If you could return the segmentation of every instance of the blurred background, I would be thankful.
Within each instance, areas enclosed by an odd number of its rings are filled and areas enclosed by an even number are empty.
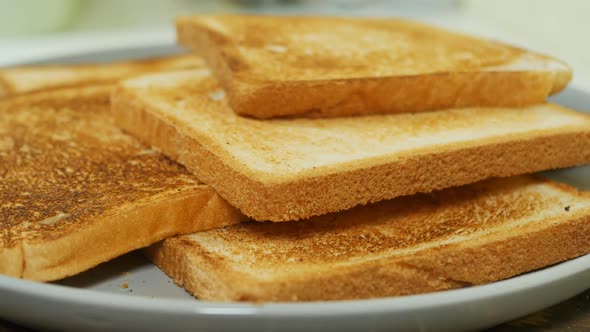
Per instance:
[[[194,13],[244,13],[315,14],[377,16],[392,16],[413,18],[452,29],[503,40],[560,57],[572,65],[575,71],[574,83],[583,84],[590,89],[590,46],[586,35],[590,30],[590,23],[587,16],[590,11],[590,1],[585,0],[345,0],[19,0],[0,0],[0,66],[4,66],[67,54],[95,51],[105,49],[151,45],[170,44],[174,43],[173,18],[179,15]]]

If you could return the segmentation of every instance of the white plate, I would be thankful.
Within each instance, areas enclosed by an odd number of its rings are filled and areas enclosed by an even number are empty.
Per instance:
[[[175,285],[166,276],[137,253],[132,253],[57,284],[43,284],[0,276],[0,317],[28,326],[46,329],[99,331],[128,330],[157,331],[175,330],[182,331],[205,329],[223,331],[234,329],[257,331],[274,330],[286,331],[307,329],[343,331],[354,330],[372,331],[399,330],[441,331],[450,330],[470,330],[488,327],[531,313],[559,302],[590,288],[590,255],[585,256],[517,277],[487,285],[421,295],[371,300],[282,304],[225,304],[197,301]],[[91,62],[133,58],[178,51],[171,47],[159,47],[108,51],[103,53],[79,55],[46,62]],[[590,167],[580,167],[547,173],[552,177],[584,189],[590,189]],[[590,95],[573,89],[569,89],[557,98],[563,104],[579,109],[590,108]]]

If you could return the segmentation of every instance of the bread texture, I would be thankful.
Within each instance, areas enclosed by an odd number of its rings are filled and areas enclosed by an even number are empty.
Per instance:
[[[190,233],[236,223],[244,218],[239,212],[224,201],[209,187],[198,181],[186,169],[120,131],[113,123],[109,110],[109,86],[86,86],[88,87],[49,91],[0,101],[0,274],[32,280],[52,281],[76,274],[127,252],[144,247],[170,236]]]
[[[521,176],[507,179],[495,179],[442,191],[399,198],[299,222],[279,223],[247,223],[215,230],[167,239],[146,249],[147,256],[177,283],[203,301],[243,301],[268,302],[360,299],[423,293],[488,283],[537,269],[590,252],[590,196],[565,185],[529,176]]]
[[[427,112],[324,119],[284,119],[260,120],[238,116],[232,110],[220,86],[207,70],[189,70],[143,76],[123,82],[113,91],[112,105],[118,125],[187,167],[202,181],[210,185],[231,204],[255,220],[288,221],[344,210],[356,206],[391,198],[471,183],[491,177],[504,177],[590,162],[590,116],[557,105],[542,104],[521,108],[478,108],[450,109],[443,112]]]
[[[203,61],[198,57],[186,55],[132,61],[97,64],[63,65],[33,65],[0,69],[0,98],[26,94],[43,90],[79,87],[86,85],[101,85],[112,84],[120,79],[149,72],[156,72],[165,70],[198,68],[203,66]]]
[[[569,66],[557,59],[497,42],[443,30],[439,28],[400,19],[227,15],[223,16],[198,16],[184,17],[177,20],[177,36],[179,43],[205,58],[228,93],[231,107],[239,114],[259,118],[294,116],[329,117],[383,113],[416,112],[459,107],[482,106],[514,107],[544,102],[547,96],[563,89],[571,79],[572,72]]]

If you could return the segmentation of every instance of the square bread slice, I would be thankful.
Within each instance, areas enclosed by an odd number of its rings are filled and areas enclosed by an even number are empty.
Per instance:
[[[192,70],[148,75],[123,82],[113,92],[112,105],[118,125],[187,167],[202,181],[210,185],[231,204],[255,220],[287,221],[344,210],[359,205],[411,194],[471,183],[487,178],[509,176],[574,165],[590,162],[590,116],[551,104],[542,104],[521,108],[476,108],[452,109],[441,112],[410,113],[323,119],[286,119],[260,120],[238,116],[231,110],[220,86],[207,70]]]
[[[120,131],[114,124],[109,111],[109,86],[86,87],[52,91],[5,99],[0,104],[0,274],[32,280],[52,281],[76,274],[103,262],[171,236],[196,232],[239,222],[244,217],[215,193],[213,189],[200,182],[184,168]]]
[[[167,239],[146,249],[146,255],[178,284],[200,299],[210,301],[305,301],[358,299],[415,294],[482,284],[507,278],[578,256],[590,253],[590,196],[565,185],[529,176],[520,176],[515,178],[495,179],[427,194],[399,198],[299,222],[277,223],[251,222],[215,230]]]
[[[573,73],[567,65],[557,59],[497,42],[452,32],[423,24],[398,19],[266,16],[226,16],[186,16],[177,20],[177,36],[179,43],[205,58],[228,93],[231,107],[239,114],[259,118],[282,116],[304,116],[327,117],[381,113],[412,112],[471,106],[520,106],[544,102],[547,96],[563,89],[571,79]]]

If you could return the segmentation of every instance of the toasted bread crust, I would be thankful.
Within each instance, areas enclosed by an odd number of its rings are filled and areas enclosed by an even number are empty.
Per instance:
[[[143,250],[145,255],[177,284],[202,301],[231,302],[237,301],[264,302],[314,301],[356,299],[415,294],[431,291],[457,288],[465,285],[465,283],[442,279],[427,279],[425,273],[398,265],[384,264],[364,264],[353,269],[335,269],[333,273],[319,274],[311,280],[304,270],[299,278],[295,275],[289,280],[277,280],[262,282],[252,275],[226,267],[218,261],[219,257],[196,247],[191,243],[179,237],[167,239]]]
[[[299,228],[294,224],[246,224],[227,228],[226,232],[213,231],[198,234],[199,242],[188,236],[167,239],[145,250],[148,257],[179,284],[201,300],[271,302],[358,299],[415,294],[482,284],[510,277],[585,254],[590,253],[590,196],[563,185],[537,179],[517,180],[512,188],[486,194],[486,185],[477,184],[437,193],[437,197],[442,198],[442,206],[427,195],[398,199],[319,218],[324,221],[306,225],[310,230]],[[546,202],[543,192],[518,195],[521,184],[546,184],[561,193]],[[466,219],[487,204],[488,211],[496,221],[484,219],[478,222]],[[399,225],[395,213],[401,213],[397,218],[409,219],[407,227],[414,222],[417,229],[406,235]],[[318,246],[329,246],[327,252],[319,253],[310,243],[308,236],[314,238]],[[403,248],[399,253],[386,251],[390,242]],[[421,217],[420,207],[434,208],[434,212]],[[510,183],[511,179],[487,180],[487,184]],[[517,221],[526,215],[532,215],[535,220]],[[206,245],[208,239],[222,246]],[[243,244],[234,244],[234,237],[238,237]],[[349,247],[337,247],[345,241]],[[447,237],[458,237],[447,243]],[[486,203],[490,198],[498,204]]]
[[[543,102],[547,96],[563,89],[571,79],[571,69],[559,60],[506,45],[400,20],[361,19],[318,17],[291,17],[287,18],[238,16],[196,16],[177,19],[177,37],[180,44],[190,48],[206,60],[228,93],[232,107],[237,114],[260,118],[291,116],[330,117],[373,114],[428,111],[456,107],[481,106],[500,106],[515,107]],[[441,49],[443,60],[438,59],[438,53],[427,59],[417,60],[412,58],[431,51],[420,44],[423,38],[425,45],[435,41]],[[323,32],[345,45],[335,44],[333,39],[324,42],[342,50],[342,54],[313,43]],[[374,63],[388,63],[384,70],[368,69]],[[530,64],[508,68],[525,58]],[[374,37],[379,40],[367,45],[364,37]],[[379,49],[389,44],[393,49],[386,51]],[[348,44],[355,45],[360,50],[349,50]],[[257,38],[256,34],[264,35],[265,43]],[[431,67],[422,61],[433,61]],[[258,30],[267,28],[266,34]],[[346,35],[338,29],[346,29]]]
[[[0,274],[11,276],[21,276],[23,272],[24,268],[23,248],[21,242],[13,243],[8,247],[6,243],[0,242]]]
[[[173,122],[162,119],[129,89],[118,87],[112,97],[113,109],[119,125],[142,140],[160,148],[166,155],[184,165],[201,180],[215,188],[218,193],[248,216],[257,220],[288,221],[348,209],[354,206],[421,192],[426,192],[471,183],[491,177],[502,177],[582,164],[590,161],[590,131],[584,128],[556,130],[505,139],[488,139],[474,146],[456,146],[418,151],[390,161],[375,163],[368,161],[361,166],[340,167],[338,172],[315,169],[313,175],[302,175],[282,181],[265,181],[259,176],[248,171],[247,167],[236,166],[234,158],[212,152],[197,139],[183,132]]]
[[[266,118],[296,115],[321,118],[330,117],[395,113],[437,111],[450,108],[476,106],[518,107],[543,102],[554,88],[554,74],[547,72],[482,72],[480,73],[447,73],[416,76],[381,78],[368,78],[349,80],[337,80],[313,82],[279,82],[270,84],[254,83],[234,79],[227,88],[232,108],[238,114],[260,118]],[[214,64],[215,73],[221,71]]]
[[[572,79],[573,77],[573,71],[569,70],[571,71],[560,71],[555,73],[555,76],[553,86],[550,92],[550,95],[552,95],[560,92],[567,87],[567,86]]]

